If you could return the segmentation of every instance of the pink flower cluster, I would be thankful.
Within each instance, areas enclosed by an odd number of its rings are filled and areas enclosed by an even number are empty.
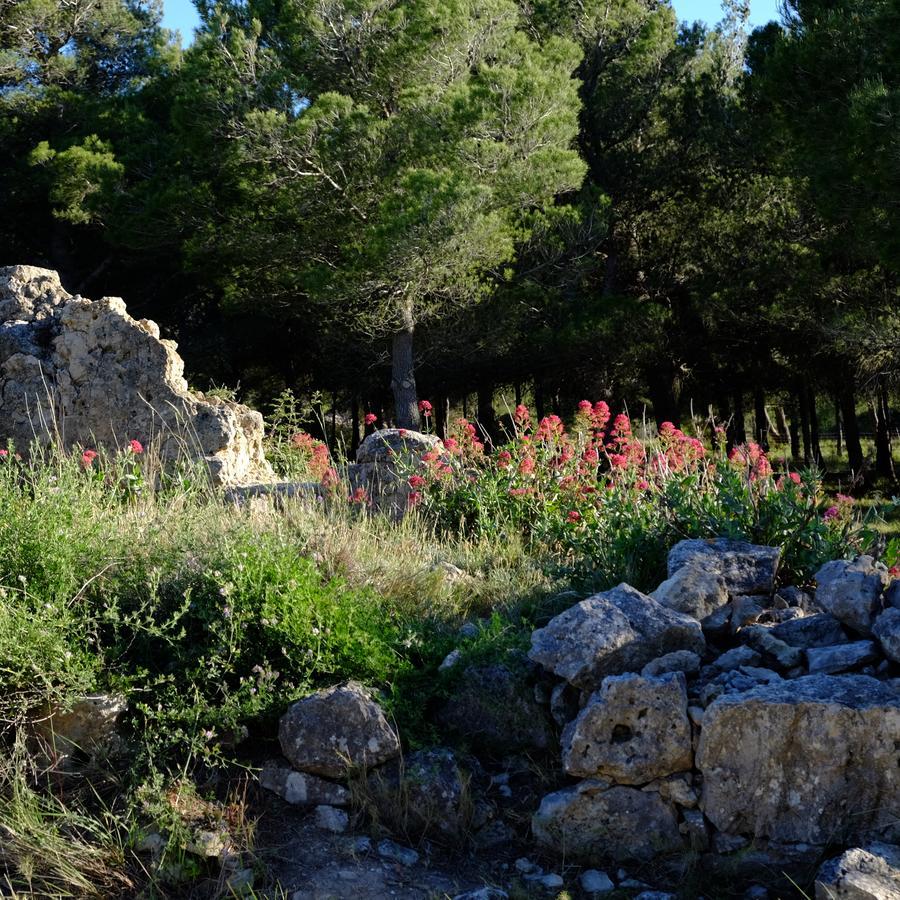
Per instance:
[[[291,437],[291,444],[303,455],[312,476],[319,480],[327,487],[334,486],[337,480],[337,473],[331,466],[331,461],[327,445],[304,432],[298,432]]]

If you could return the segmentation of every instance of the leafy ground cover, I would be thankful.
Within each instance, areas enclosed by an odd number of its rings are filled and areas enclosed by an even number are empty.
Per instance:
[[[172,834],[196,792],[190,785],[217,772],[253,767],[242,746],[266,746],[287,703],[319,687],[352,677],[381,689],[406,741],[425,744],[439,736],[428,712],[450,684],[437,670],[448,650],[459,646],[464,658],[489,659],[526,644],[531,631],[577,597],[624,580],[648,590],[663,578],[666,549],[682,537],[724,535],[783,546],[786,578],[801,583],[825,560],[857,553],[878,541],[878,505],[861,511],[850,497],[824,494],[816,472],[778,472],[754,444],[727,452],[719,434],[708,441],[665,425],[657,435],[638,434],[627,418],[585,401],[567,426],[556,416],[534,423],[525,407],[517,408],[508,442],[487,453],[475,425],[459,419],[445,448],[408,473],[411,510],[400,523],[370,513],[366,496],[351,492],[322,445],[302,433],[282,434],[275,458],[285,459],[293,475],[322,480],[326,496],[318,502],[227,504],[190,465],[168,473],[135,441],[123,451],[0,455],[0,721],[8,759],[0,771],[0,884],[22,896],[81,896],[136,892],[151,879],[137,852],[143,830],[162,821]],[[50,707],[99,690],[122,693],[129,701],[116,758],[93,791],[46,783],[24,749],[31,724]],[[480,625],[460,646],[457,629],[468,620]],[[886,559],[896,564],[896,542],[887,543]]]

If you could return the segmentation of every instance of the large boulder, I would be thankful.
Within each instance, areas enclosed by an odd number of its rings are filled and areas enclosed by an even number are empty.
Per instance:
[[[119,447],[133,438],[152,448],[165,462],[192,456],[204,460],[217,483],[229,484],[270,479],[274,476],[263,454],[263,421],[260,414],[242,405],[191,392],[184,377],[184,365],[172,341],[160,339],[159,329],[152,321],[132,319],[121,299],[108,296],[96,302],[65,292],[55,271],[24,266],[0,267],[0,447],[11,443],[25,453],[33,442],[46,446],[60,439],[66,447]]]
[[[607,677],[575,720],[566,727],[562,735],[563,766],[567,774],[582,777],[605,776],[620,784],[639,785],[692,767],[693,761],[690,724],[687,713],[687,694],[683,673],[673,673],[657,677],[644,677],[633,674]]]
[[[823,843],[845,842],[862,837],[891,840],[900,833],[900,768],[897,761],[900,744],[900,694],[871,677],[857,675],[835,676],[806,676],[720,697],[706,709],[695,763],[703,776],[702,809],[720,831],[787,842]]]
[[[369,791],[380,821],[390,826],[392,830],[416,841],[425,836],[452,842],[462,838],[471,817],[471,795],[469,791],[469,778],[461,769],[452,751],[444,748],[415,751],[376,770],[368,779]]]
[[[605,675],[639,671],[649,662],[672,651],[687,650],[702,654],[706,646],[699,621],[667,608],[626,584],[620,586],[582,601],[551,620],[547,626],[534,632],[529,657],[556,675],[581,688],[594,689]]]
[[[816,601],[821,607],[847,626],[862,635],[870,636],[873,622],[880,607],[881,595],[891,579],[883,564],[877,563],[869,556],[861,556],[852,561],[836,560],[825,564],[814,576],[817,584]]]
[[[405,429],[388,428],[376,431],[366,437],[357,449],[356,464],[350,467],[349,474],[352,488],[364,488],[370,497],[373,507],[395,518],[401,518],[408,508],[413,490],[409,482],[410,477],[421,472],[425,466],[443,461],[446,455],[442,441],[436,436]]]
[[[774,547],[763,546],[722,538],[708,540],[702,539],[683,540],[674,546],[668,555],[668,575],[671,580],[681,568],[692,566],[718,575],[723,579],[725,589],[730,596],[761,594],[771,594],[775,588],[775,580],[781,556],[781,549]]]
[[[401,752],[398,737],[379,706],[364,687],[352,681],[313,694],[292,704],[279,722],[279,739],[283,754],[296,769],[329,778],[344,777],[350,768],[371,768],[395,758]]]
[[[852,848],[835,858],[827,861],[821,867],[816,878],[815,887],[815,900],[900,900],[900,847],[876,842],[863,848]]]
[[[601,865],[605,862],[633,860],[648,861],[660,854],[681,849],[683,845],[674,808],[656,792],[645,792],[633,787],[613,786],[607,780],[591,779],[546,795],[532,819],[532,831],[539,845],[546,849],[583,863]]]

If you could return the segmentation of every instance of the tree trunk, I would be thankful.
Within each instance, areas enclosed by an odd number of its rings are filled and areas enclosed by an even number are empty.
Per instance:
[[[853,383],[848,383],[840,392],[839,399],[847,456],[850,470],[854,475],[859,473],[863,468],[864,460],[860,437],[859,425],[856,413],[856,403]]]
[[[809,399],[805,384],[801,384],[798,393],[798,403],[803,445],[803,463],[808,466],[812,459],[812,453],[809,408]]]
[[[733,405],[734,411],[731,423],[730,446],[736,446],[741,445],[746,443],[746,429],[743,396],[740,391],[733,393]]]
[[[890,413],[887,392],[883,379],[879,379],[878,391],[875,399],[876,422],[876,473],[881,476],[892,479],[895,477],[892,454]]]
[[[404,315],[404,328],[393,336],[392,347],[392,379],[391,383],[394,399],[396,422],[397,428],[418,429],[420,425],[419,421],[418,400],[415,381],[413,341],[414,329],[411,315]]]
[[[672,423],[677,427],[680,423],[678,404],[676,393],[675,380],[668,367],[664,369],[656,369],[648,374],[648,385],[650,392],[650,397],[653,408],[654,418],[658,427],[667,421]]]
[[[351,399],[351,440],[349,449],[351,460],[355,460],[360,441],[359,430],[360,421],[359,408],[359,398],[354,394]]]
[[[800,462],[800,422],[797,413],[797,398],[795,397],[791,402],[791,420],[788,426],[788,434],[791,440],[791,459],[795,466]]]
[[[438,437],[444,440],[447,434],[447,424],[449,408],[447,398],[440,392],[436,394],[433,408],[435,433]]]
[[[839,397],[835,394],[834,403],[836,438],[836,453],[839,458],[842,454],[842,421],[840,402]]]
[[[477,420],[486,446],[492,446],[495,433],[496,416],[493,404],[493,384],[479,383],[477,394]]]
[[[809,385],[807,385],[809,400],[810,434],[812,455],[814,460],[817,465],[821,465],[823,460],[820,441],[820,432],[816,401],[816,395],[814,389]]]
[[[768,451],[769,447],[768,434],[768,421],[765,406],[765,395],[761,386],[757,385],[754,390],[754,437],[755,441],[763,450]]]
[[[518,406],[522,404],[522,392],[521,383],[517,381],[514,386],[515,398],[515,405]]]
[[[535,416],[537,421],[541,420],[545,414],[545,395],[542,382],[537,378],[535,378],[534,385],[535,409]]]

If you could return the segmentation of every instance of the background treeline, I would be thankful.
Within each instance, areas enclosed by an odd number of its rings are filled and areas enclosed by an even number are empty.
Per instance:
[[[728,422],[732,442],[780,440],[796,459],[820,459],[824,433],[838,437],[843,468],[892,476],[891,413],[900,356],[900,0],[790,0],[781,20],[748,34],[749,2],[726,0],[718,27],[682,26],[666,0],[196,0],[203,27],[187,50],[160,26],[159,4],[137,0],[0,0],[0,261],[57,268],[73,293],[124,295],[134,316],[152,316],[179,340],[195,385],[227,384],[264,409],[286,387],[305,399],[320,391],[321,411],[361,432],[364,411],[405,426],[418,423],[417,399],[431,399],[440,429],[450,408],[464,408],[490,432],[506,406],[525,398],[538,412],[566,412],[585,396],[679,423],[693,415]]]

